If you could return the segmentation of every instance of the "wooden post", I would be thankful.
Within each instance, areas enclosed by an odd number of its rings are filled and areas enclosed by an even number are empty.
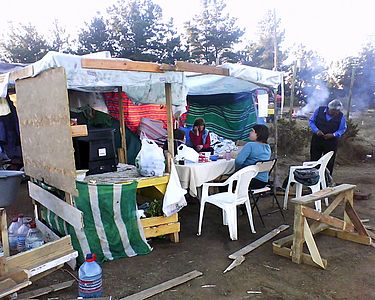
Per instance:
[[[171,155],[171,159],[173,159],[175,154],[174,151],[174,146],[173,125],[173,121],[172,102],[172,98],[171,83],[165,83],[166,106],[167,112],[167,125],[168,139],[167,137],[168,145],[168,151]],[[165,171],[170,172],[170,168]],[[169,165],[171,164],[167,164],[167,166]]]
[[[347,113],[346,118],[349,119],[350,115],[351,106],[352,98],[352,91],[354,83],[355,75],[355,69],[353,66],[351,74],[351,78],[349,90],[348,103]]]
[[[299,264],[302,263],[303,246],[304,242],[304,221],[305,217],[302,214],[302,205],[300,204],[296,204],[295,206],[294,219],[294,232],[292,250],[292,261]]]
[[[9,243],[8,237],[8,233],[7,226],[8,228],[7,221],[7,216],[5,208],[1,208],[0,212],[1,216],[1,234],[3,249],[4,256],[6,257],[10,256]]]
[[[281,76],[282,80],[281,81],[281,110],[280,112],[282,118],[283,111],[285,100],[285,91],[283,75],[284,75],[282,72]]]
[[[289,120],[291,123],[293,110],[294,102],[295,84],[296,73],[297,71],[297,59],[294,63],[293,68],[293,73],[291,85],[290,103],[289,116]]]
[[[274,66],[273,70],[277,71],[277,44],[276,27],[276,11],[274,8],[273,15],[274,21],[273,32],[274,56]]]
[[[124,110],[122,98],[122,87],[118,87],[118,91],[119,111],[119,119],[120,123],[121,139],[121,147],[118,152],[119,156],[119,162],[123,163],[127,163],[127,156],[126,137],[126,130],[124,116]]]
[[[277,97],[277,92],[275,93],[274,110],[274,140],[275,138],[274,144],[275,142],[274,151],[274,157],[277,159],[278,156],[278,116]],[[273,175],[273,192],[275,196],[276,194],[276,190],[277,170],[277,160],[274,166]]]

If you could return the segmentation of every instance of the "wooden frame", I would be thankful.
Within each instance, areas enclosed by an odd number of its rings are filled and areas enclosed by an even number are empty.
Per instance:
[[[327,266],[327,260],[322,258],[315,242],[314,237],[319,232],[342,239],[366,245],[372,245],[372,240],[353,207],[353,192],[356,185],[344,184],[331,188],[327,188],[313,194],[290,200],[295,204],[294,221],[294,230],[293,234],[273,242],[273,253],[289,258],[294,262],[298,264],[303,263],[320,267],[325,270]],[[336,196],[333,201],[324,212],[318,212],[307,206],[308,204],[312,204],[316,201],[328,197]],[[329,215],[342,203],[345,207],[343,220]],[[305,241],[310,254],[303,253],[303,246]],[[307,218],[316,221],[311,225],[308,224]]]
[[[153,217],[141,219],[141,223],[143,227],[146,238],[157,237],[157,236],[168,235],[173,242],[178,243],[179,241],[180,224],[178,221],[178,214],[176,213],[169,217]]]

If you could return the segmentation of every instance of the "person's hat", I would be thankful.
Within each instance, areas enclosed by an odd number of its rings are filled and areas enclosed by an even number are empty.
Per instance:
[[[338,110],[342,111],[340,110],[344,107],[343,106],[342,102],[336,99],[334,101],[333,99],[330,103],[329,101],[328,108],[331,109]]]

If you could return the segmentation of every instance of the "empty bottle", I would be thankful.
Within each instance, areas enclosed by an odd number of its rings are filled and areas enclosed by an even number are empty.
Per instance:
[[[102,283],[102,269],[96,261],[96,255],[91,253],[86,255],[86,259],[84,263],[80,266],[78,274],[79,276],[79,296],[85,298],[94,298],[103,296]]]
[[[42,232],[36,227],[36,223],[31,221],[30,226],[25,239],[25,250],[29,250],[40,247],[40,246],[44,244],[44,240]]]
[[[18,230],[20,226],[18,222],[18,218],[16,217],[14,217],[8,229],[8,234],[9,244],[10,250],[17,250],[17,238]]]
[[[25,242],[26,236],[29,230],[29,228],[28,224],[26,220],[22,221],[24,222],[19,228],[17,232],[17,251],[21,252],[25,251]]]

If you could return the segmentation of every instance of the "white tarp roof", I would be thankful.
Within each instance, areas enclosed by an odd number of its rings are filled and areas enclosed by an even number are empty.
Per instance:
[[[110,52],[100,52],[84,56],[80,56],[55,52],[49,52],[40,60],[32,64],[33,68],[33,77],[48,69],[58,67],[64,67],[66,72],[68,89],[89,92],[113,91],[116,87],[121,86],[122,88],[134,102],[143,103],[165,103],[165,95],[164,82],[172,83],[172,104],[176,106],[185,105],[187,94],[192,95],[204,95],[226,93],[248,92],[255,89],[260,86],[265,86],[276,88],[282,81],[282,73],[274,71],[246,66],[238,64],[225,64],[220,67],[229,69],[229,76],[189,73],[185,72],[173,71],[162,73],[127,71],[88,69],[82,69],[81,64],[81,58],[89,58],[111,59]],[[6,88],[8,83],[7,76],[4,76],[6,80],[0,81],[0,97],[5,97],[6,93]]]

